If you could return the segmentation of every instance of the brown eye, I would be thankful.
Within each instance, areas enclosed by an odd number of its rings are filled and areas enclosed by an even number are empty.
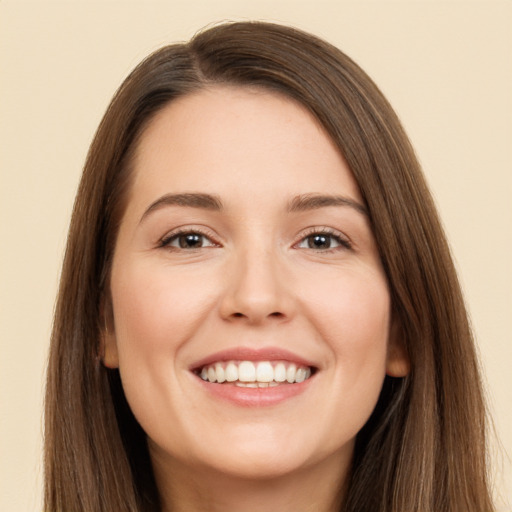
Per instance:
[[[172,235],[166,239],[162,241],[162,245],[168,247],[183,249],[197,249],[207,247],[212,247],[216,245],[206,236],[200,233],[196,232],[188,232],[186,233],[179,233]]]
[[[326,249],[331,248],[332,237],[330,235],[320,234],[316,234],[314,235],[308,236],[306,240],[307,240],[308,248],[313,249]]]
[[[317,251],[324,251],[332,249],[344,248],[349,249],[351,248],[351,244],[339,235],[327,232],[316,232],[305,237],[296,245],[299,248],[311,249]]]

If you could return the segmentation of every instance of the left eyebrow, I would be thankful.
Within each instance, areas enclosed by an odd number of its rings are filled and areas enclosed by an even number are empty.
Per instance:
[[[140,222],[142,222],[149,214],[166,206],[177,206],[218,211],[222,210],[223,206],[219,197],[208,194],[198,193],[182,193],[178,194],[166,194],[155,201],[146,209],[141,218]]]
[[[368,216],[368,212],[365,206],[354,200],[348,197],[336,195],[310,194],[305,194],[294,197],[290,202],[288,208],[288,212],[298,212],[334,206],[347,206],[352,208],[363,215]]]

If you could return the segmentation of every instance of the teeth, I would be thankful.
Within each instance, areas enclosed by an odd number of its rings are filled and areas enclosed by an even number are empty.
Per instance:
[[[299,368],[298,370],[297,368],[296,374],[295,381],[299,383],[304,381],[305,380],[306,370],[303,368]]]
[[[251,361],[244,361],[239,364],[238,369],[238,380],[242,382],[256,382],[256,369],[254,365]]]
[[[238,380],[238,369],[234,362],[229,362],[226,367],[225,372],[226,380],[229,382],[233,382]],[[203,371],[200,375],[202,376]]]
[[[217,363],[215,366],[215,370],[216,378],[217,382],[221,383],[225,381],[226,379],[225,373],[224,369],[220,363]]]
[[[259,382],[237,382],[234,384],[238,387],[257,388],[264,388],[268,387],[272,384],[271,383]],[[277,386],[277,383],[273,383],[276,384]]]
[[[286,379],[288,383],[292,383],[295,381],[296,369],[296,365],[292,363],[287,369],[286,374]]]
[[[220,362],[203,367],[199,375],[204,381],[221,383],[225,382],[234,383],[238,386],[243,387],[273,387],[285,382],[290,383],[300,383],[307,379],[311,376],[311,368],[303,366],[298,366],[295,364],[282,361],[277,362],[263,361],[255,363],[251,361],[230,361],[226,363]]]
[[[270,382],[274,380],[274,370],[270,362],[258,362],[256,369],[256,380],[261,383],[266,383]]]
[[[284,364],[283,363],[279,363],[275,366],[274,371],[274,380],[277,382],[284,382],[286,379],[286,368]]]

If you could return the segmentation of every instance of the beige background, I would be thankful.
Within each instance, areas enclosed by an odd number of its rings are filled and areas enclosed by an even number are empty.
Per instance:
[[[512,1],[391,2],[303,1],[219,1],[115,2],[0,2],[0,220],[1,323],[0,388],[0,510],[10,512],[41,510],[41,419],[44,369],[59,269],[75,190],[90,139],[113,92],[132,67],[149,52],[168,42],[186,39],[205,24],[225,19],[255,18],[289,23],[321,35],[347,52],[374,78],[397,110],[415,146],[439,206],[453,248],[477,334],[491,407],[502,446],[495,442],[492,451],[499,510],[512,511],[512,410],[512,263]]]

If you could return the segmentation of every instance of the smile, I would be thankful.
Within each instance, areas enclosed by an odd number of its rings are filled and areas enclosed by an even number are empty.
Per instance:
[[[230,360],[206,365],[201,368],[197,372],[201,379],[209,383],[230,384],[240,387],[258,388],[275,387],[282,385],[300,383],[310,378],[313,372],[310,367],[285,361],[263,361],[255,362],[247,360],[237,361]]]

